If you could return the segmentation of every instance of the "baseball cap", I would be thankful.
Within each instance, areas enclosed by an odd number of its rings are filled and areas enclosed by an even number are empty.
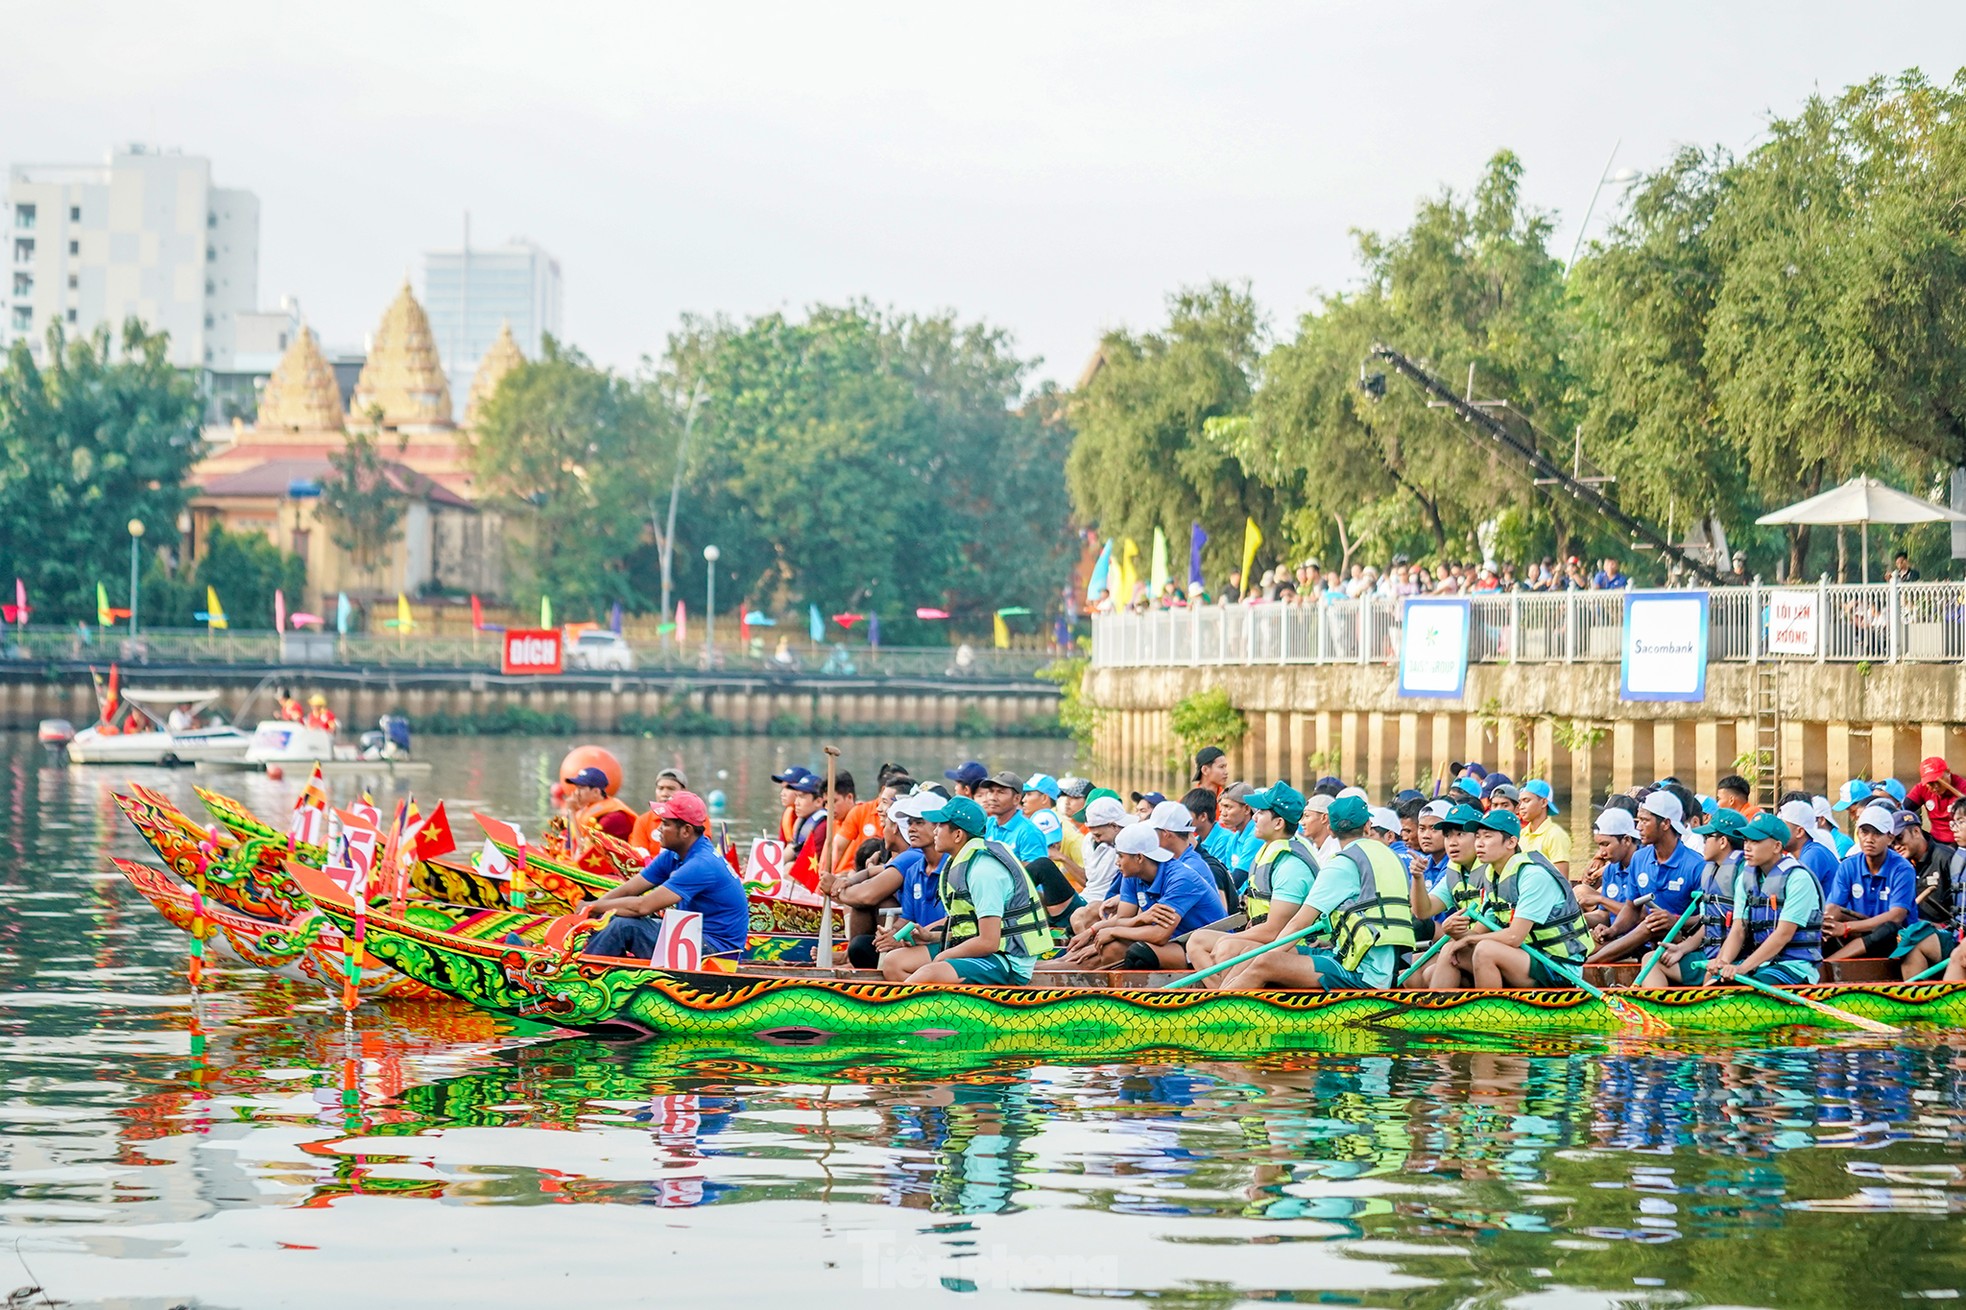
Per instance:
[[[1313,812],[1328,815],[1334,798],[1328,794],[1320,792],[1305,798],[1304,805],[1305,812]]]
[[[988,776],[988,772],[980,762],[970,760],[953,769],[945,771],[944,778],[962,785],[973,787],[984,781]]]
[[[1486,798],[1492,801],[1503,800],[1513,802],[1520,799],[1520,790],[1512,784],[1503,783],[1484,790]]]
[[[1479,825],[1484,813],[1470,804],[1457,804],[1450,811],[1442,823],[1442,827],[1465,831],[1470,831]]]
[[[785,785],[791,790],[810,795],[818,795],[824,792],[825,786],[824,779],[807,772],[800,777],[787,781]]]
[[[1467,774],[1473,775],[1477,780],[1486,778],[1489,774],[1484,765],[1476,761],[1470,761],[1462,766]]]
[[[1341,779],[1333,775],[1324,775],[1317,779],[1313,787],[1313,791],[1326,791],[1334,795],[1343,790],[1345,785]]]
[[[1666,821],[1682,836],[1686,833],[1683,807],[1677,797],[1665,790],[1656,790],[1647,795],[1640,803],[1640,809]]]
[[[1597,816],[1593,830],[1595,834],[1615,838],[1637,838],[1638,832],[1635,821],[1631,814],[1622,807],[1608,807]]]
[[[1799,800],[1791,800],[1780,805],[1777,811],[1777,816],[1787,823],[1806,832],[1814,826],[1815,814],[1813,804]]]
[[[1396,804],[1403,804],[1413,800],[1424,799],[1424,794],[1415,788],[1406,788],[1397,792],[1393,798]]]
[[[1830,818],[1833,812],[1833,808],[1828,798],[1821,795],[1812,796],[1812,811],[1820,819]]]
[[[1736,811],[1724,808],[1714,812],[1706,823],[1692,829],[1694,833],[1704,836],[1714,836],[1739,837],[1743,836],[1747,827],[1747,819]]]
[[[801,766],[793,765],[787,767],[784,773],[771,775],[771,780],[780,784],[789,785],[801,779],[813,776],[810,771]]]
[[[1843,812],[1869,799],[1873,792],[1872,786],[1868,780],[1860,779],[1850,779],[1840,788],[1838,800],[1832,807],[1833,812]]]
[[[1332,828],[1337,831],[1357,831],[1365,828],[1370,819],[1369,806],[1364,798],[1352,795],[1341,795],[1331,801],[1328,814]]]
[[[1898,810],[1895,815],[1894,835],[1922,826],[1920,818],[1916,812],[1909,810]]]
[[[1132,801],[1137,804],[1144,800],[1151,805],[1158,805],[1164,803],[1167,799],[1163,794],[1156,791],[1143,793],[1136,791],[1130,794]]]
[[[1920,780],[1927,784],[1944,778],[1950,771],[1946,759],[1940,755],[1924,758],[1920,766]]]
[[[1883,834],[1895,834],[1897,830],[1896,812],[1881,805],[1870,805],[1862,811],[1857,821],[1858,828],[1871,827]]]
[[[701,829],[707,826],[709,816],[705,801],[693,792],[683,790],[675,793],[665,802],[653,806],[652,811],[658,819],[675,820]]]
[[[921,816],[927,822],[951,825],[973,836],[981,836],[987,830],[987,817],[981,807],[972,799],[965,797],[955,797]]]
[[[889,804],[887,813],[891,818],[912,820],[923,818],[927,809],[940,806],[944,798],[930,792],[917,791],[908,795],[899,797]]]
[[[1906,800],[1907,790],[1903,783],[1894,777],[1884,779],[1878,786],[1889,794],[1895,803],[1901,804]]]
[[[658,782],[664,778],[674,779],[682,788],[687,789],[689,785],[686,775],[680,768],[672,766],[661,770],[657,775]]]
[[[1485,814],[1476,826],[1519,838],[1521,834],[1521,826],[1517,816],[1503,809]]]
[[[1061,795],[1077,799],[1086,799],[1093,789],[1093,785],[1089,779],[1073,775],[1067,775],[1058,780]]]
[[[1482,792],[1484,796],[1491,795],[1499,788],[1505,786],[1513,787],[1514,783],[1512,778],[1508,775],[1499,771],[1488,774],[1482,781]]]
[[[1155,805],[1146,823],[1155,830],[1179,833],[1189,833],[1193,831],[1193,816],[1180,801],[1163,801]]]
[[[1560,810],[1553,798],[1553,790],[1548,781],[1541,779],[1533,779],[1522,785],[1521,791],[1525,794],[1532,794],[1539,797],[1546,802],[1549,815],[1560,815]]]
[[[1785,844],[1790,839],[1787,824],[1775,815],[1762,810],[1746,823],[1741,834],[1744,840],[1772,840]]]
[[[1418,815],[1418,819],[1423,822],[1430,819],[1440,822],[1445,821],[1451,813],[1454,807],[1450,802],[1443,799],[1436,799],[1423,806]]]
[[[1060,783],[1050,775],[1042,773],[1032,774],[1024,783],[1022,790],[1026,792],[1040,792],[1055,802],[1061,795]]]
[[[1271,813],[1287,824],[1294,825],[1300,821],[1308,804],[1307,799],[1287,783],[1279,781],[1260,791],[1249,793],[1245,802],[1251,809]],[[1327,807],[1330,802],[1329,797],[1318,797],[1324,801]]]
[[[1368,827],[1391,833],[1399,833],[1401,829],[1401,822],[1396,812],[1389,807],[1375,806],[1368,809]]]
[[[1472,797],[1480,797],[1482,793],[1480,782],[1473,777],[1465,776],[1454,782],[1450,790]]]
[[[1354,785],[1342,788],[1336,795],[1340,798],[1354,798],[1364,802],[1370,807],[1371,802],[1369,793],[1362,787]]]
[[[999,787],[1020,795],[1025,789],[1024,776],[1006,768],[986,777],[977,785]]]
[[[1100,796],[1092,799],[1085,808],[1083,819],[1086,827],[1095,827],[1109,824],[1126,825],[1129,816],[1123,805],[1115,798],[1107,796]]]
[[[573,775],[564,779],[565,783],[570,786],[606,789],[609,781],[605,772],[597,766],[589,766],[579,770]]]
[[[1154,829],[1148,822],[1137,822],[1121,828],[1115,843],[1115,848],[1119,853],[1146,857],[1159,864],[1174,857],[1162,847]]]
[[[1237,781],[1231,783],[1222,793],[1223,799],[1234,800],[1247,805],[1249,799],[1257,790],[1247,781]]]
[[[1200,748],[1195,757],[1195,764],[1194,779],[1199,780],[1203,769],[1214,762],[1225,757],[1226,753],[1222,748],[1213,745]]]

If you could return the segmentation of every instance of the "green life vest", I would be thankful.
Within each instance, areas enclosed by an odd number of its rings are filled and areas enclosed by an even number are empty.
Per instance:
[[[1479,862],[1464,868],[1449,861],[1448,871],[1453,877],[1453,883],[1433,892],[1446,902],[1449,914],[1460,912],[1481,900],[1489,885],[1490,873],[1488,866]]]
[[[1518,851],[1507,863],[1499,877],[1493,877],[1484,898],[1484,908],[1505,926],[1511,919],[1520,894],[1520,876],[1525,867],[1532,865],[1545,869],[1563,890],[1563,900],[1552,920],[1533,927],[1525,943],[1557,959],[1581,960],[1590,954],[1590,939],[1587,923],[1570,881],[1542,854]]]
[[[1273,893],[1275,866],[1285,854],[1301,859],[1314,879],[1319,867],[1315,851],[1299,837],[1272,839],[1263,846],[1254,860],[1245,892],[1245,912],[1252,925],[1267,918]]]
[[[1034,959],[1051,950],[1055,943],[1028,871],[1009,848],[999,841],[973,838],[944,863],[940,885],[940,899],[948,916],[944,950],[979,935],[979,919],[970,895],[968,876],[970,863],[980,855],[995,861],[1009,874],[1012,889],[1001,920],[999,952]]]
[[[1330,912],[1327,921],[1334,952],[1343,968],[1355,971],[1373,948],[1388,946],[1410,950],[1416,943],[1407,872],[1386,844],[1367,838],[1352,842],[1341,850],[1338,857],[1350,860],[1360,871],[1360,892]]]

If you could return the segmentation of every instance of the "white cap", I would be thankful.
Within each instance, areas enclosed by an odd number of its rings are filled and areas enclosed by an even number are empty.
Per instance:
[[[1869,826],[1887,835],[1895,834],[1896,827],[1896,816],[1894,811],[1881,805],[1870,805],[1861,812],[1857,822],[1858,828]]]
[[[1315,812],[1322,814],[1328,813],[1333,797],[1324,793],[1315,793],[1306,798],[1305,813]]]
[[[1640,809],[1669,822],[1676,832],[1683,836],[1686,832],[1683,806],[1676,796],[1664,790],[1655,790],[1640,802]]]
[[[1188,833],[1193,831],[1193,817],[1182,802],[1170,800],[1161,802],[1154,807],[1146,822],[1152,829],[1177,833]]]
[[[1370,804],[1369,794],[1362,787],[1350,786],[1343,789],[1338,794],[1339,798],[1352,797],[1365,801]]]
[[[1776,816],[1793,827],[1807,832],[1813,828],[1815,823],[1815,811],[1812,803],[1799,800],[1791,800],[1780,805]]]
[[[1431,818],[1437,820],[1444,819],[1453,809],[1452,803],[1444,799],[1438,799],[1429,802],[1422,808],[1419,814],[1419,818],[1424,819]]]
[[[1826,796],[1817,795],[1812,798],[1812,810],[1815,816],[1820,819],[1833,819],[1834,811],[1832,803]]]
[[[1616,838],[1637,838],[1638,832],[1635,821],[1631,814],[1621,807],[1611,806],[1604,810],[1597,818],[1594,825],[1594,832],[1598,835]]]
[[[889,816],[901,820],[914,820],[922,818],[928,808],[939,808],[941,800],[928,793],[918,791],[905,796],[898,797],[889,804],[888,811]]]
[[[1152,825],[1147,822],[1137,822],[1122,828],[1114,846],[1119,853],[1146,857],[1158,864],[1172,858],[1172,853],[1163,848]]]
[[[1375,806],[1368,809],[1368,826],[1377,829],[1391,833],[1399,833],[1401,829],[1401,822],[1396,812],[1389,807]]]
[[[1083,820],[1087,827],[1096,827],[1110,824],[1117,825],[1125,825],[1129,817],[1124,806],[1116,799],[1106,796],[1092,798],[1084,811]]]

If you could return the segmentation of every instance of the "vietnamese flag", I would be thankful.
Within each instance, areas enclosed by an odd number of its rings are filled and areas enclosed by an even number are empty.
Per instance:
[[[456,850],[455,838],[442,801],[439,801],[430,814],[416,830],[414,841],[415,854],[419,860],[428,861]]]

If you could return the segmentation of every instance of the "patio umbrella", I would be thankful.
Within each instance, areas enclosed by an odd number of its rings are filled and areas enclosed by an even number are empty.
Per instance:
[[[1818,495],[1756,519],[1759,525],[1786,525],[1861,526],[1862,534],[1863,581],[1868,582],[1868,525],[1873,524],[1908,524],[1930,522],[1966,522],[1965,514],[1896,489],[1866,474]]]

